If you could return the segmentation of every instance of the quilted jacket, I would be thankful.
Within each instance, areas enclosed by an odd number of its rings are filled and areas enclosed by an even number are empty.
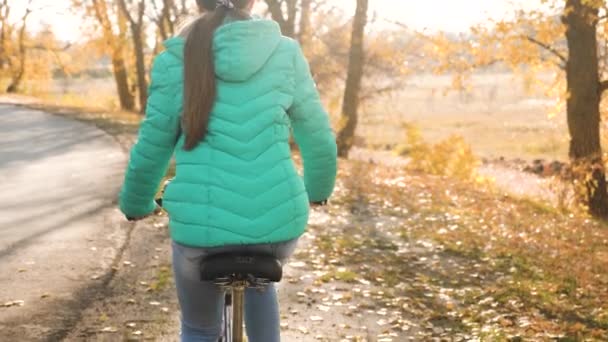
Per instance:
[[[196,149],[189,151],[183,150],[184,137],[180,133],[180,117],[183,105],[183,52],[185,41],[178,37],[165,42],[166,51],[156,57],[152,67],[150,93],[145,118],[141,125],[137,141],[131,152],[130,159],[119,201],[120,208],[127,217],[142,217],[154,211],[155,207],[153,200],[171,158],[175,154],[176,176],[165,191],[163,205],[169,214],[171,236],[177,242],[189,246],[202,247],[279,242],[296,238],[304,232],[309,215],[309,202],[326,200],[333,191],[336,174],[336,145],[327,114],[323,108],[307,63],[299,46],[295,41],[282,36],[278,25],[271,20],[254,19],[227,23],[216,30],[213,44],[218,92],[205,139]],[[291,158],[289,143],[290,131],[301,149],[305,175],[300,176]]]

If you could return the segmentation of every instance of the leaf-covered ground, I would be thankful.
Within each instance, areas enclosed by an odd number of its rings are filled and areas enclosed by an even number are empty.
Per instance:
[[[339,320],[329,311],[332,320],[353,326],[351,317],[363,318],[369,325],[355,324],[356,328],[332,330],[335,334],[327,340],[347,336],[367,340],[401,341],[405,339],[424,340],[441,337],[457,340],[608,340],[608,230],[605,225],[581,216],[557,212],[548,206],[528,200],[514,199],[490,189],[477,190],[475,185],[384,168],[362,163],[342,162],[337,195],[324,220],[313,222],[308,234],[310,245],[295,255],[313,276],[312,283],[302,292],[321,304],[333,295],[342,293],[339,304],[348,308]],[[316,288],[337,290],[326,293]]]
[[[542,203],[513,197],[479,185],[407,172],[400,167],[387,167],[361,162],[341,161],[338,188],[330,206],[312,213],[310,226],[290,264],[286,268],[286,277],[279,290],[282,306],[284,341],[402,341],[406,340],[487,341],[519,340],[608,341],[608,229],[606,225],[577,214],[561,213]],[[176,341],[178,313],[171,276],[166,220],[157,218],[137,225],[125,257],[105,296],[83,314],[81,323],[67,340],[147,340]],[[135,124],[94,116],[77,118],[110,127],[109,131],[128,145],[132,140]]]
[[[286,278],[279,288],[282,314],[282,333],[284,341],[522,341],[526,340],[603,341],[608,339],[608,228],[585,217],[560,213],[533,201],[513,199],[490,190],[479,190],[473,185],[356,162],[342,161],[339,185],[331,205],[312,214],[309,230],[302,238],[300,247],[286,268]],[[141,340],[178,341],[178,313],[170,271],[165,217],[139,224],[107,296],[83,314],[83,321],[67,340]]]

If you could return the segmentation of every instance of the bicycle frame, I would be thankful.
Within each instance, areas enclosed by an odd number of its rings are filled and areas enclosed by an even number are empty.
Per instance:
[[[244,293],[246,286],[246,282],[242,282],[242,284],[236,284],[232,288],[232,336],[233,342],[243,342],[244,336],[243,326],[244,320]]]
[[[230,291],[225,297],[224,318],[221,342],[244,342],[244,332],[243,328],[244,324],[244,297],[245,289],[249,286],[249,282],[245,280],[241,281],[236,281],[227,285],[221,282],[215,283],[218,285]]]

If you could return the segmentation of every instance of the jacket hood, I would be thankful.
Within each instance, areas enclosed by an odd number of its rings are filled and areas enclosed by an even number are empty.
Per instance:
[[[234,82],[241,82],[249,79],[263,67],[279,45],[282,35],[278,25],[275,21],[260,19],[253,19],[241,21],[232,21],[221,26],[215,31],[213,44],[216,74],[222,80]],[[185,39],[181,37],[168,39],[164,44],[169,53],[183,59]]]

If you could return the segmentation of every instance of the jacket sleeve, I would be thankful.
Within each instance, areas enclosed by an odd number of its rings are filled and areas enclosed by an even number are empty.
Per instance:
[[[308,64],[299,45],[295,43],[296,47],[295,60],[295,86],[294,101],[288,112],[296,143],[300,149],[304,167],[304,181],[310,202],[316,202],[326,200],[331,196],[335,184],[337,168],[337,150],[335,137],[331,127],[328,115],[322,105],[316,85],[311,75]]]
[[[151,79],[145,117],[140,127],[137,140],[130,153],[130,158],[123,185],[119,197],[119,206],[122,212],[128,217],[142,217],[152,213],[156,208],[154,197],[166,172],[176,144],[180,124],[176,90],[180,88],[173,80],[177,78],[170,76],[165,60],[168,56],[162,54],[155,58],[151,73]]]

